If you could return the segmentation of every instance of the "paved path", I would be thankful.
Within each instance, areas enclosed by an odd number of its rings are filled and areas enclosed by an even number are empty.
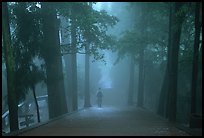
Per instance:
[[[141,135],[156,136],[160,135],[169,136],[187,136],[188,134],[178,129],[172,125],[162,118],[148,111],[140,109],[136,109],[135,107],[122,108],[110,107],[96,108],[98,107],[93,107],[86,109],[80,111],[56,120],[49,123],[25,132],[20,135],[29,136],[51,136],[62,135],[71,136],[69,135],[77,136],[75,135],[82,136],[122,136],[129,136],[133,135],[137,136]]]

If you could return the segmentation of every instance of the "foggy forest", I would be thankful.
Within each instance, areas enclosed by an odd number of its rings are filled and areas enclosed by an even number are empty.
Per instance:
[[[109,135],[116,136],[123,135],[176,136],[193,136],[202,135],[202,2],[2,2],[2,135],[24,135],[28,136],[41,135],[97,135]]]

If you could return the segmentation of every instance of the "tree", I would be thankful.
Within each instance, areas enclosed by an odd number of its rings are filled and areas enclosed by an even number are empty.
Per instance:
[[[2,5],[2,15],[3,21],[2,19],[3,43],[4,51],[5,55],[6,67],[7,75],[8,99],[9,113],[10,131],[15,131],[19,129],[18,124],[18,101],[17,96],[15,90],[14,72],[14,65],[13,50],[11,44],[11,36],[10,31],[9,20],[8,7],[6,2],[3,2]]]
[[[76,15],[77,5],[74,5],[74,3],[71,7],[71,18],[70,16],[71,22],[71,49],[72,53],[71,58],[71,72],[72,78],[71,76],[72,80],[71,87],[72,102],[73,100],[72,105],[72,110],[74,111],[78,110],[78,98],[77,94],[78,96],[77,85],[77,61],[76,57],[77,43],[77,38],[76,31],[77,33]]]
[[[82,54],[86,54],[85,57],[85,97],[84,106],[89,108],[90,104],[89,83],[89,56],[93,55],[95,60],[98,60],[103,59],[103,53],[102,56],[99,50],[102,49],[109,49],[110,47],[114,42],[112,36],[107,35],[106,33],[107,29],[109,26],[113,27],[116,23],[117,22],[117,18],[113,16],[108,15],[107,12],[103,11],[100,12],[93,10],[91,2],[85,2],[81,3],[71,3],[66,5],[67,9],[69,9],[68,13],[62,8],[58,8],[61,15],[69,19],[70,19],[71,29],[71,44],[67,44],[64,48],[66,47],[67,51],[65,54],[71,54],[72,56],[72,68],[70,68],[72,76],[71,78],[73,78],[71,86],[72,87],[71,92],[72,90],[72,100],[73,110],[77,110],[77,80],[76,69],[77,71],[76,64],[76,59],[75,57],[76,53]],[[80,10],[75,10],[77,9],[82,9]],[[58,6],[61,7],[63,6]]]
[[[41,71],[36,69],[37,67],[34,62],[34,58],[38,58],[39,60],[40,50],[40,46],[42,46],[41,36],[42,38],[42,36],[39,23],[40,19],[40,17],[38,13],[39,9],[36,5],[36,3],[30,3],[22,2],[20,3],[15,3],[11,5],[10,4],[11,10],[10,14],[11,13],[13,17],[12,19],[11,17],[12,28],[14,28],[13,35],[12,33],[13,39],[14,50],[15,66],[15,70],[14,74],[16,79],[15,80],[15,89],[16,89],[15,93],[17,94],[18,98],[18,102],[19,102],[25,99],[25,96],[29,90],[30,89],[32,89],[37,109],[38,122],[40,122],[39,108],[38,105],[35,92],[35,85],[39,82],[44,79],[44,72]],[[18,79],[21,78],[20,80]]]
[[[198,60],[199,54],[200,38],[200,32],[202,23],[201,22],[200,16],[201,10],[200,12],[201,6],[199,2],[196,2],[195,5],[195,33],[194,42],[193,59],[192,76],[191,93],[191,114],[195,114],[196,112],[196,91],[197,85],[198,69]]]
[[[87,53],[85,56],[85,96],[84,103],[84,107],[90,107],[91,106],[90,97],[90,91],[89,87],[90,83],[89,84],[90,80],[89,71],[90,64],[89,66],[89,61],[90,61],[88,52],[89,50],[89,46],[87,45],[85,49],[86,49],[86,53]]]
[[[42,13],[43,19],[42,17],[42,22],[43,28],[42,26],[43,34],[43,41],[42,54],[45,61],[46,67],[47,81],[48,95],[49,115],[50,119],[56,117],[65,113],[67,113],[67,107],[65,95],[63,78],[62,67],[62,66],[59,37],[59,21],[57,18],[56,9],[52,4],[54,3],[41,3],[42,7]]]
[[[169,57],[168,76],[168,97],[167,101],[168,106],[167,109],[169,121],[173,122],[176,121],[176,117],[177,95],[177,83],[178,65],[178,56],[180,39],[182,24],[184,20],[186,11],[185,11],[184,7],[184,3],[177,3],[177,2],[172,4],[172,18],[169,19],[171,20],[170,33],[171,33],[169,49],[167,50],[171,50],[169,52],[170,55],[167,57]]]
[[[171,31],[172,13],[171,2],[169,5],[169,30],[168,35],[169,33],[168,44],[167,63],[164,77],[161,89],[161,91],[159,99],[159,104],[157,112],[158,114],[163,116],[167,116],[167,115],[166,112],[167,114],[166,108],[167,110],[167,102],[168,98],[167,100],[168,95],[167,97],[168,85],[168,79],[169,81],[168,77],[169,61],[170,50],[171,40],[170,41],[171,37]]]
[[[135,70],[134,56],[133,55],[130,57],[131,59],[130,63],[131,61],[130,66],[130,70],[129,85],[128,100],[128,105],[133,105],[133,101],[134,87],[134,68]]]
[[[90,79],[89,72],[90,74],[89,70],[90,66],[89,63],[90,65],[90,60],[89,56],[91,55],[89,55],[90,51],[89,53],[90,49],[89,48],[90,42],[86,42],[89,44],[86,44],[85,49],[85,54],[86,52],[85,57],[85,94],[84,103],[84,107],[91,107],[90,94],[90,87],[89,89],[90,85]],[[88,3],[88,4],[92,9],[92,3],[90,3],[92,2]],[[90,15],[91,14],[87,15],[90,19]]]
[[[89,107],[91,106],[90,102],[89,83],[89,57],[91,54],[94,55],[94,56],[97,60],[99,55],[99,59],[102,59],[103,57],[104,56],[100,57],[98,52],[96,52],[97,49],[108,49],[114,42],[113,38],[112,38],[106,34],[107,28],[109,26],[113,27],[117,22],[118,20],[116,17],[108,15],[106,12],[102,11],[103,12],[98,12],[94,11],[92,7],[92,3],[88,3],[89,8],[87,8],[87,13],[84,19],[84,23],[86,23],[85,25],[83,24],[81,25],[82,35],[85,41],[85,54],[86,52],[85,59],[85,100],[84,107]],[[96,49],[96,50],[93,50],[93,48]],[[91,46],[91,50],[90,48]]]
[[[146,44],[144,40],[141,44],[141,46],[139,50],[139,74],[138,89],[137,104],[137,106],[142,107],[143,107],[144,101],[144,52]],[[145,4],[144,5],[140,5],[142,6],[141,11],[141,17],[144,17],[143,21],[145,22],[141,25],[141,29],[140,31],[142,36],[146,37],[142,39],[148,38],[147,37],[146,31],[145,27],[147,27],[147,14],[146,16],[147,8]]]
[[[31,67],[29,80],[30,86],[32,90],[35,103],[37,112],[37,115],[38,123],[40,123],[40,116],[39,107],[36,95],[36,91],[35,86],[36,84],[43,80],[45,80],[45,73],[41,70],[39,70],[37,66],[33,64]]]
[[[39,55],[39,46],[41,46],[40,41],[41,34],[38,32],[40,32],[38,24],[36,24],[35,20],[36,18],[35,13],[28,11],[27,6],[28,8],[29,4],[25,2],[21,2],[23,3],[15,3],[12,8],[13,10],[12,14],[15,18],[11,20],[14,25],[12,26],[14,29],[12,40],[14,47],[15,68],[15,79],[16,77],[15,84],[16,92],[18,96],[18,102],[24,100],[27,93],[30,87],[30,84],[28,80],[30,71],[30,67],[32,64],[34,58],[38,55]],[[22,78],[19,80],[20,76]],[[27,28],[24,27],[27,26]]]
[[[194,24],[193,20],[194,16],[193,14],[192,3],[186,3],[177,13],[181,13],[177,15],[182,15],[183,13],[182,12],[186,13],[185,14],[183,21],[181,33],[179,45],[178,60],[178,75],[177,79],[178,83],[177,90],[177,114],[176,112],[178,121],[185,121],[185,123],[187,123],[189,118],[188,119],[189,113],[189,104],[190,90],[188,86],[191,82],[190,81],[191,75],[190,77],[189,72],[191,72],[191,67],[190,69],[191,64],[192,54],[192,47],[193,43],[194,31],[193,24]],[[170,49],[171,37],[171,33],[170,33],[172,21],[172,8],[169,8],[170,12],[169,13],[169,30],[168,34],[169,36],[167,54],[167,61],[166,68],[161,89],[158,108],[157,113],[167,118],[168,118],[169,113],[168,108],[169,110],[167,103],[168,105],[167,99],[168,101],[168,88],[169,74],[168,76],[169,63],[170,57],[169,59],[171,48]],[[172,3],[169,3],[170,7]]]
[[[143,107],[144,93],[144,51],[148,43],[147,38],[147,27],[148,25],[146,24],[148,16],[147,11],[147,7],[148,7],[146,3],[139,3],[137,6],[137,4],[132,8],[137,8],[138,5],[140,10],[141,11],[135,11],[136,14],[140,14],[138,16],[140,20],[140,22],[135,22],[135,26],[133,30],[131,31],[127,31],[125,32],[123,37],[119,39],[117,48],[119,56],[120,57],[116,60],[119,61],[120,58],[124,57],[125,54],[132,55],[134,55],[130,58],[133,58],[134,61],[138,61],[139,67],[139,74],[138,89],[137,104],[139,107]],[[128,96],[129,98],[131,94],[132,95],[133,91],[132,93],[133,88],[129,88],[130,90]],[[134,86],[130,84],[129,86],[132,87]],[[130,67],[131,69],[133,65],[129,64],[132,66]],[[131,99],[127,100],[130,101],[131,101]],[[130,83],[132,83],[131,80]]]

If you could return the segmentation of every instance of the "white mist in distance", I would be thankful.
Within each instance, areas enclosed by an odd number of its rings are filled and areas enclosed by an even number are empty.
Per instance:
[[[100,70],[100,78],[98,82],[98,87],[102,88],[103,89],[108,89],[112,88],[112,81],[110,76],[110,72],[113,65],[111,64],[113,64],[110,58],[111,56],[109,51],[102,50],[105,55],[104,59],[106,62],[105,66],[103,62],[98,62],[98,67]],[[95,4],[93,4],[93,8],[98,11],[102,10],[106,10],[107,12],[110,11],[112,3],[113,2],[98,2]]]
[[[127,104],[127,96],[129,77],[129,59],[127,58],[121,60],[118,64],[114,65],[115,60],[116,61],[117,57],[117,53],[114,53],[108,50],[101,50],[100,52],[104,54],[104,57],[105,63],[102,61],[90,62],[90,73],[91,71],[90,78],[90,90],[93,95],[92,96],[92,100],[94,104],[95,99],[95,95],[99,87],[102,89],[104,95],[103,100],[103,104],[106,106],[123,106]],[[95,4],[93,4],[93,8],[98,11],[105,10],[110,15],[116,16],[119,20],[119,21],[113,28],[109,27],[108,28],[107,34],[116,36],[118,39],[122,34],[122,32],[132,27],[132,25],[128,23],[132,20],[132,19],[129,12],[127,8],[128,4],[129,3],[121,2],[98,2]],[[91,57],[90,61],[93,59]]]
[[[110,52],[106,52],[105,59],[106,63],[104,66],[104,63],[100,62],[99,62],[98,66],[100,70],[100,73],[101,77],[98,84],[100,88],[101,87],[103,89],[112,88],[112,81],[110,75],[113,64],[111,60]]]

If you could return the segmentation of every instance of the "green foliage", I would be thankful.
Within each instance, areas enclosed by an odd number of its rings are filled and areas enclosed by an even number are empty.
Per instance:
[[[191,3],[184,3],[180,9],[176,14],[176,16],[177,16],[181,19],[179,20],[184,20],[181,18],[185,18],[186,17],[186,13],[190,11],[188,10],[192,11]]]
[[[166,15],[167,15],[168,7],[165,3],[134,3],[129,7],[135,11],[133,16],[135,16],[134,29],[130,30],[132,31],[127,31],[123,33],[123,37],[118,40],[117,42],[117,46],[114,47],[113,50],[118,52],[118,60],[117,58],[116,63],[118,62],[125,57],[125,55],[129,56],[133,54],[136,62],[138,60],[139,52],[141,48],[145,48],[146,49],[145,56],[146,54],[145,59],[147,60],[151,59],[153,63],[157,63],[162,61],[163,60],[165,52],[164,50],[167,46],[168,34],[168,19]]]
[[[77,38],[80,38],[77,43],[80,43],[77,48],[79,50],[84,50],[87,44],[88,46],[89,44],[89,51],[85,51],[88,53],[86,54],[94,55],[95,60],[103,59],[103,55],[100,54],[99,50],[108,49],[115,44],[115,38],[112,36],[106,34],[108,27],[113,27],[119,20],[114,16],[108,15],[108,13],[107,12],[103,10],[99,12],[99,11],[94,10],[91,5],[94,3],[86,2],[74,2],[70,3],[58,4],[57,11],[60,13],[58,14],[64,17],[76,20],[77,34]],[[75,13],[71,14],[70,10]],[[81,10],[76,10],[79,9]]]
[[[113,51],[118,51],[118,55],[119,57],[116,62],[117,63],[120,59],[124,58],[125,54],[129,55],[133,55],[138,56],[139,50],[137,50],[141,48],[141,45],[142,41],[141,37],[136,37],[134,36],[138,36],[137,32],[129,31],[125,32],[124,33],[124,34],[122,38],[118,40],[117,44],[118,45],[114,47]]]
[[[40,26],[39,28],[40,18],[39,13],[39,9],[36,5],[36,3],[30,3],[23,2],[19,3],[14,3],[10,8],[12,12],[12,16],[11,21],[13,25],[14,31],[12,35],[12,39],[14,51],[15,69],[15,86],[19,101],[23,100],[30,87],[35,84],[39,81],[42,80],[42,75],[43,73],[38,70],[37,71],[35,66],[37,66],[33,63],[33,59],[37,56],[40,57],[40,48],[42,45],[42,32]],[[33,71],[32,72],[31,67],[33,67]],[[36,75],[31,75],[34,73]]]
[[[34,64],[32,64],[30,70],[29,69],[30,73],[29,77],[30,76],[28,79],[29,84],[34,86],[36,84],[40,82],[41,81],[46,81],[45,72],[37,66]]]
[[[42,22],[43,14],[41,8],[37,7],[37,2],[23,2],[19,3],[15,2],[13,3],[9,3],[10,7],[11,21],[11,25],[14,30],[12,33],[12,39],[14,51],[15,65],[16,91],[18,95],[19,100],[24,99],[26,94],[31,86],[42,80],[47,80],[44,76],[45,73],[40,69],[33,63],[34,57],[43,58],[43,51],[45,55],[46,53],[47,49],[43,49],[42,42],[43,37],[42,26]],[[118,21],[116,17],[108,15],[107,12],[103,11],[99,12],[94,10],[91,6],[92,3],[80,2],[72,2],[68,3],[49,3],[47,12],[51,12],[52,10],[56,10],[58,14],[67,18],[68,20],[72,15],[76,19],[77,33],[78,31],[77,37],[81,37],[82,44],[78,45],[78,50],[84,49],[87,44],[90,45],[90,49],[87,54],[93,54],[96,60],[103,59],[103,55],[99,53],[99,49],[110,49],[110,46],[115,44],[113,36],[107,36],[106,32],[109,26],[113,27]],[[74,15],[70,13],[71,8],[74,12]]]
[[[193,10],[190,4],[186,5],[184,5],[185,9],[188,9],[188,11],[185,10],[186,13],[187,11],[185,19],[183,23],[181,38],[180,44],[179,61],[179,71],[180,73],[184,72],[185,73],[189,72],[190,69],[191,71],[191,67],[193,56],[193,51],[194,39],[195,33],[194,22],[194,18],[195,18]]]

